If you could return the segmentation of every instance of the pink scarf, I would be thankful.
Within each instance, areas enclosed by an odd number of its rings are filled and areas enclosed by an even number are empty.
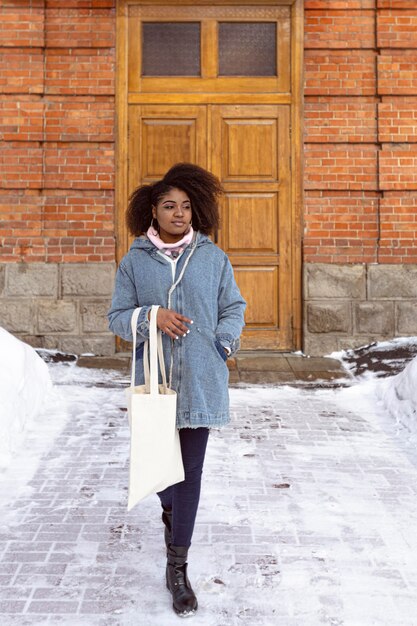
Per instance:
[[[146,234],[149,239],[157,248],[161,250],[167,255],[176,258],[182,253],[186,246],[190,244],[192,240],[194,231],[191,225],[189,231],[185,234],[183,238],[177,242],[169,244],[164,242],[160,237],[157,231],[151,226],[150,226]]]

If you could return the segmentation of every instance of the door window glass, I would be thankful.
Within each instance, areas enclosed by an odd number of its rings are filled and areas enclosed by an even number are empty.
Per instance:
[[[219,22],[219,76],[277,76],[277,56],[276,51],[277,47],[276,22]]]
[[[143,22],[142,27],[142,76],[200,76],[200,22]]]

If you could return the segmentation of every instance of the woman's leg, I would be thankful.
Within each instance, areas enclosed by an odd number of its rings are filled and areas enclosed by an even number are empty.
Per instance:
[[[160,497],[161,505],[162,505],[164,509],[170,510],[172,509],[173,495],[173,486],[169,486],[164,490],[156,494]]]
[[[187,565],[188,549],[191,542],[200,495],[202,471],[209,432],[209,428],[199,428],[195,429],[180,429],[181,448],[185,473],[185,480],[173,486],[172,513],[172,530],[171,541],[168,546],[167,553],[166,584],[172,595],[174,612],[182,616],[186,616],[194,614],[198,607],[198,602],[187,575]]]
[[[168,548],[169,543],[189,547],[193,531],[200,496],[202,471],[209,432],[208,428],[191,429],[187,428],[179,430],[182,455],[185,472],[185,480],[158,493],[163,508],[162,519],[165,527],[165,540]],[[175,508],[175,531],[172,537],[172,524],[173,508]]]
[[[186,428],[179,430],[185,475],[185,480],[172,486],[172,511],[173,515],[172,528],[172,545],[177,546],[190,547],[199,502],[201,487],[201,479],[206,449],[210,429],[202,427],[194,429]]]

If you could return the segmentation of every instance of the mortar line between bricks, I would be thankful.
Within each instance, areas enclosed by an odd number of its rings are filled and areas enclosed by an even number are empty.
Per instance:
[[[15,573],[12,578],[9,585],[11,589],[13,587],[16,581],[16,579],[20,573],[20,569],[22,568],[23,564],[24,563],[19,563]]]
[[[31,590],[31,592],[27,599],[25,603],[25,605],[22,611],[22,614],[27,614],[30,604],[34,598],[35,597],[33,597],[35,593],[36,587],[32,587]]]
[[[85,598],[87,590],[87,586],[86,585],[82,591],[82,593],[79,602],[78,608],[76,613],[77,615],[81,615],[81,608],[86,598]]]

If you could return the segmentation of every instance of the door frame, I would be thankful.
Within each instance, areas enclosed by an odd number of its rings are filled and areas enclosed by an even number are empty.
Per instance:
[[[239,6],[244,5],[255,6],[260,5],[289,6],[291,11],[291,94],[260,93],[256,95],[256,103],[261,104],[291,104],[291,148],[290,152],[291,174],[291,248],[290,257],[292,314],[291,323],[293,338],[293,350],[302,349],[302,243],[304,198],[303,193],[303,73],[304,21],[303,0],[151,0],[117,0],[116,15],[116,63],[115,126],[116,130],[115,149],[115,213],[116,259],[118,264],[127,250],[128,234],[124,218],[128,197],[128,30],[129,23],[128,14],[129,5],[216,5]],[[204,102],[204,94],[187,94],[187,104]],[[248,101],[246,94],[234,94],[235,101],[243,104],[253,102],[253,94]],[[223,100],[221,94],[216,94],[215,102],[227,104],[231,102],[231,94],[225,94]],[[175,94],[170,94],[176,104]]]

